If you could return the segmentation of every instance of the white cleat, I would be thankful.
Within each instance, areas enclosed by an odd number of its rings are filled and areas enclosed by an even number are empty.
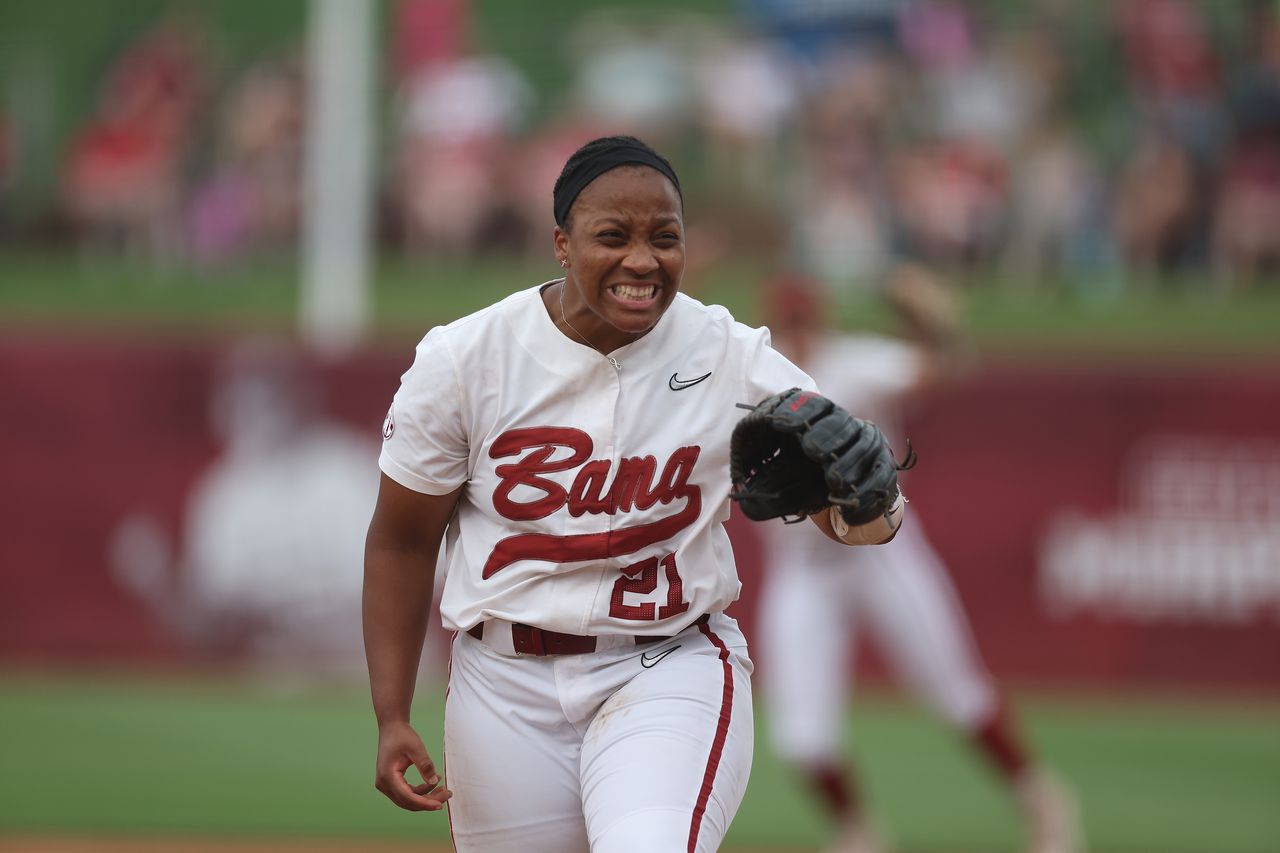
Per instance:
[[[1015,787],[1018,801],[1025,825],[1027,853],[1084,853],[1085,847],[1077,799],[1073,791],[1057,776],[1042,769],[1028,771]]]
[[[828,847],[824,848],[824,853],[886,853],[886,849],[881,838],[874,828],[863,818],[847,820],[842,824],[836,837]]]

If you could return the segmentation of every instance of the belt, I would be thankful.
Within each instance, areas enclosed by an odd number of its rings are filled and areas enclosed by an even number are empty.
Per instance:
[[[486,627],[491,624],[498,631],[509,624],[512,646],[516,653],[537,656],[590,653],[596,650],[599,639],[595,636],[575,635],[546,630],[520,623],[495,622],[481,622],[465,632],[477,640],[485,641]],[[672,639],[674,635],[659,636],[647,635],[635,635],[632,639],[635,645],[649,644]],[[709,621],[710,615],[704,613],[693,625],[703,625]]]

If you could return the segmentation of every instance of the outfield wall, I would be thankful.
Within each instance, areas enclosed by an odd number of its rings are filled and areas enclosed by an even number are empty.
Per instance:
[[[303,655],[357,646],[358,554],[376,475],[373,467],[382,417],[412,349],[367,353],[337,362],[291,359],[271,346],[225,347],[202,342],[132,344],[10,339],[0,344],[0,519],[0,664],[165,663]],[[1272,364],[1127,367],[997,362],[918,403],[907,423],[921,462],[907,479],[912,505],[951,571],[987,661],[995,673],[1017,682],[1109,686],[1213,686],[1273,689],[1280,683],[1280,366]],[[264,452],[261,436],[282,425],[271,388],[305,379],[294,440]],[[733,608],[750,632],[754,620],[758,547],[738,547],[745,597]],[[228,379],[248,364],[264,375],[228,395]],[[753,526],[735,517],[730,528],[738,545],[753,545]],[[284,626],[264,640],[263,623]]]

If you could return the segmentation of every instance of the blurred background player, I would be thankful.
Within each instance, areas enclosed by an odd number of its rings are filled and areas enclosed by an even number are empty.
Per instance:
[[[760,606],[764,690],[774,748],[805,777],[839,828],[832,852],[863,853],[885,849],[859,800],[854,770],[841,749],[840,736],[853,665],[856,632],[865,627],[895,674],[940,717],[966,735],[1014,793],[1024,821],[1027,849],[1033,853],[1067,853],[1080,849],[1077,810],[1069,790],[1041,766],[1018,733],[1013,712],[980,659],[959,601],[941,561],[917,524],[906,525],[890,545],[851,553],[813,541],[785,525],[766,525],[766,581]],[[891,272],[885,294],[902,328],[902,339],[865,334],[839,336],[827,327],[828,314],[817,286],[803,276],[785,276],[766,286],[765,303],[774,346],[809,373],[826,395],[879,424],[901,454],[907,448],[899,411],[907,396],[930,384],[958,374],[969,360],[953,294],[922,267],[902,264]]]

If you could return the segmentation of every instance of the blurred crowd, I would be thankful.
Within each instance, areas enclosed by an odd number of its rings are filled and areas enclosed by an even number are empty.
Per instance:
[[[386,101],[379,168],[378,235],[384,250],[459,255],[548,253],[550,187],[564,157],[585,139],[607,132],[632,132],[673,155],[688,178],[694,268],[723,254],[760,254],[840,288],[871,288],[904,257],[963,275],[982,272],[1018,288],[1061,278],[1101,290],[1119,282],[1142,288],[1169,272],[1203,271],[1224,291],[1241,290],[1280,264],[1280,2],[1256,0],[1219,6],[1186,0],[1129,0],[1084,6],[1052,0],[1019,5],[943,0],[740,0],[730,18],[628,7],[575,18],[549,50],[572,63],[570,83],[549,96],[521,66],[481,44],[469,0],[395,0],[383,52]],[[173,15],[138,36],[103,69],[94,108],[66,143],[60,167],[60,210],[80,244],[165,261],[217,266],[292,248],[301,225],[306,65],[294,51],[262,57],[225,75],[214,74],[208,29],[192,16]],[[15,116],[0,114],[0,229],[5,228],[4,191],[22,170]]]

